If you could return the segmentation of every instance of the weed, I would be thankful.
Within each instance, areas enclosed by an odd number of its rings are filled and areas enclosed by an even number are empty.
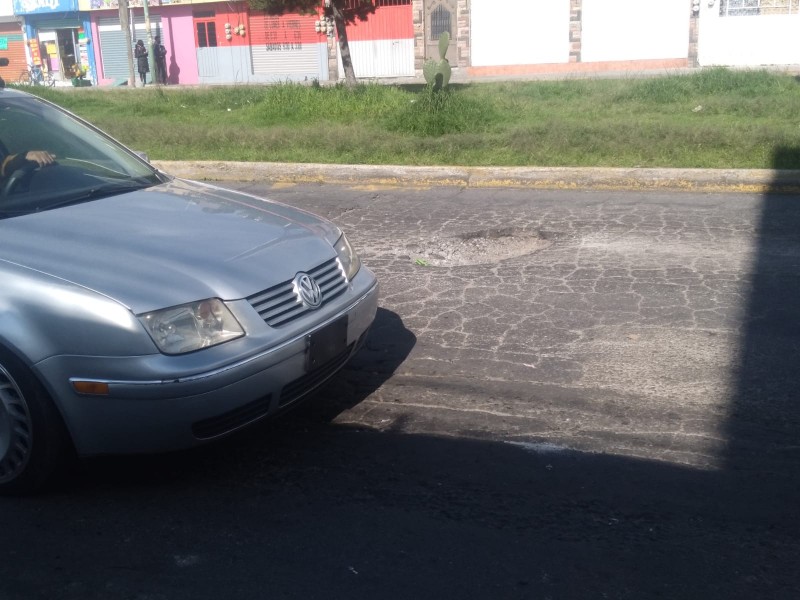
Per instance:
[[[411,97],[403,108],[387,116],[385,126],[389,131],[422,136],[441,136],[447,134],[482,131],[490,127],[497,119],[493,107],[487,103],[450,88],[438,90],[432,86],[428,86],[419,93]]]

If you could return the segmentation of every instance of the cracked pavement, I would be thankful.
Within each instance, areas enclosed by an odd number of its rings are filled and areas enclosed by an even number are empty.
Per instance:
[[[239,184],[246,189],[323,214],[341,226],[382,283],[382,308],[395,314],[415,339],[407,357],[375,392],[337,417],[338,422],[360,424],[374,428],[519,441],[554,443],[575,449],[659,460],[705,468],[720,468],[728,458],[730,422],[748,323],[769,315],[749,313],[757,263],[785,284],[778,307],[797,291],[798,241],[795,230],[800,206],[796,197],[778,196],[772,200],[780,212],[774,237],[763,240],[763,198],[755,195],[439,188],[328,188]],[[744,415],[747,432],[737,443],[757,446],[761,452],[779,452],[796,444],[797,413],[780,414],[794,389],[777,390],[783,400]],[[481,254],[467,248],[470,260],[458,262],[462,242],[481,238],[487,243]],[[366,352],[381,353],[394,343],[377,331]],[[753,433],[782,421],[766,440]],[[757,260],[771,242],[769,266]],[[358,360],[350,369],[351,381],[358,382]],[[441,253],[442,240],[451,240],[446,256]],[[796,338],[786,348],[796,352]]]

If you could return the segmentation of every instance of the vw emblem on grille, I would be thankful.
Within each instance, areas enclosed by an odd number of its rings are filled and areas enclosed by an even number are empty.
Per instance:
[[[313,309],[318,308],[322,302],[322,293],[320,287],[312,277],[305,273],[298,273],[293,282],[294,292],[306,307]]]

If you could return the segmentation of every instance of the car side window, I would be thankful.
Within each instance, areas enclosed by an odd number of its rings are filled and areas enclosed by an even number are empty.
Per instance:
[[[46,150],[56,155],[63,155],[68,146],[59,134],[52,129],[44,120],[34,113],[13,108],[9,108],[0,112],[0,138],[5,146],[6,154],[13,154],[38,149]]]

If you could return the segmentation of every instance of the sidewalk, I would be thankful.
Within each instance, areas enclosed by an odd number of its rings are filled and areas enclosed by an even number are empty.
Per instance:
[[[800,170],[783,171],[777,170],[609,168],[533,167],[424,167],[381,165],[351,165],[225,162],[221,161],[152,161],[157,168],[181,178],[211,181],[255,181],[272,183],[360,185],[365,186],[415,186],[419,187],[446,186],[472,188],[506,187],[544,189],[641,190],[766,193],[800,193]]]

